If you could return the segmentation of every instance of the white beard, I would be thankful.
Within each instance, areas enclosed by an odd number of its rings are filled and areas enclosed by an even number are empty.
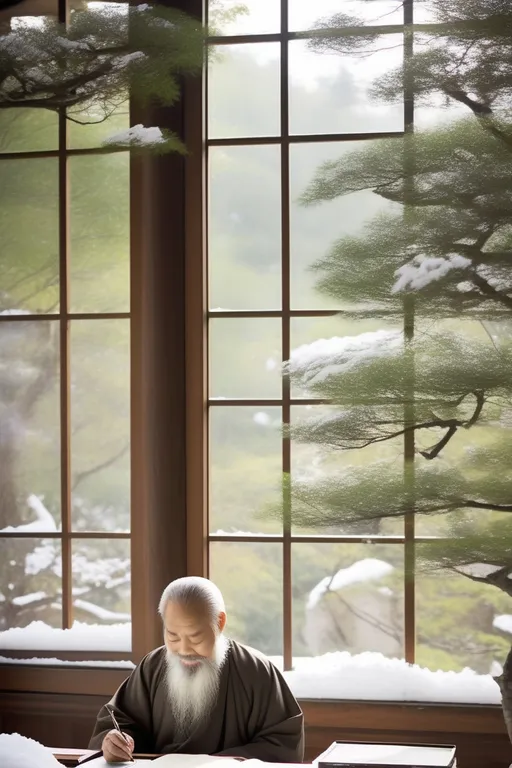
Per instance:
[[[206,718],[213,708],[217,698],[219,687],[220,675],[228,650],[228,642],[221,634],[216,641],[212,659],[205,659],[196,667],[188,669],[183,665],[178,656],[168,651],[166,659],[168,697],[174,716],[177,732],[176,737],[183,740],[194,731]]]

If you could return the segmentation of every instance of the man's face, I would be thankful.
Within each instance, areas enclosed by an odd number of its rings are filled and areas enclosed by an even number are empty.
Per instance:
[[[164,621],[165,644],[169,652],[179,659],[184,668],[190,671],[197,669],[203,662],[212,660],[214,656],[216,634],[210,622],[208,614],[203,606],[185,606],[170,602],[166,607]],[[219,630],[223,628],[219,625]]]

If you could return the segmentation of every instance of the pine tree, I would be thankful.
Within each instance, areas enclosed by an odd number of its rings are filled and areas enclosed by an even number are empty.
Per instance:
[[[388,210],[370,222],[361,235],[341,237],[315,264],[319,290],[332,298],[347,316],[381,319],[380,332],[324,341],[296,350],[287,366],[294,386],[331,404],[327,411],[292,425],[291,438],[331,453],[324,470],[311,480],[291,479],[294,525],[344,531],[355,525],[366,532],[411,512],[417,517],[435,515],[442,533],[440,540],[416,546],[420,562],[460,573],[512,595],[512,439],[512,349],[510,327],[512,304],[512,203],[510,180],[512,173],[512,11],[507,0],[433,0],[428,4],[435,23],[414,25],[405,30],[406,45],[414,35],[414,52],[401,69],[375,81],[374,94],[387,103],[403,97],[404,87],[413,88],[415,104],[439,102],[461,116],[425,131],[406,131],[404,138],[373,141],[320,168],[301,201],[310,206],[364,189],[389,202]],[[320,23],[310,44],[313,50],[366,55],[388,29],[339,14]],[[333,460],[331,455],[362,454],[354,467]],[[393,458],[374,460],[385,445],[397,448]],[[414,450],[414,462],[404,461],[405,444]]]
[[[82,123],[81,114],[93,105],[97,123],[106,120],[130,96],[135,103],[144,106],[155,102],[167,106],[176,102],[180,95],[180,79],[183,75],[199,73],[204,59],[204,32],[199,21],[176,10],[162,6],[145,4],[129,7],[125,2],[97,8],[76,1],[67,27],[51,16],[40,16],[38,24],[12,24],[12,18],[23,11],[24,3],[11,3],[1,18],[5,33],[0,39],[0,110],[40,109],[65,112],[68,120]],[[157,129],[150,132],[139,129],[118,141],[122,144],[154,146],[161,150],[184,150],[178,137]]]

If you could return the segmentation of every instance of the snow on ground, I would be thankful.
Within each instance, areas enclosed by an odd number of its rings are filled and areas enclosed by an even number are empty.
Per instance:
[[[116,651],[131,652],[131,623],[105,624],[100,625],[80,623],[75,621],[72,628],[63,630],[51,627],[41,621],[34,621],[29,626],[12,628],[0,633],[0,650],[21,650],[68,651]]]
[[[382,654],[368,652],[353,656],[347,652],[337,652],[314,658],[298,658],[294,660],[294,670],[284,674],[296,698],[313,699],[431,702],[475,704],[501,704],[501,695],[498,687],[490,675],[480,675],[469,669],[459,672],[432,671],[416,665],[409,665],[403,660],[386,658]]]
[[[415,665],[410,665],[400,659],[389,659],[378,653],[368,652],[352,656],[349,652],[336,652],[317,657],[299,657],[294,660],[294,670],[283,673],[297,698],[313,699],[434,702],[472,704],[500,704],[501,698],[499,688],[490,675],[481,675],[469,669],[459,672],[434,671]],[[76,622],[70,630],[54,629],[39,621],[24,628],[15,628],[0,633],[0,649],[8,650],[83,651],[85,656],[88,651],[129,651],[131,646],[131,625],[87,625]],[[132,668],[130,661],[103,662],[89,661],[67,662],[57,659],[16,659],[0,657],[0,664],[64,665]],[[282,658],[273,656],[272,661],[282,668]]]
[[[327,591],[331,591],[335,592],[345,587],[358,583],[381,579],[393,571],[393,566],[381,560],[368,558],[357,562],[347,568],[339,570],[333,577],[329,576],[324,577],[313,589],[309,595],[307,606],[309,608],[316,606],[322,597]]]
[[[128,660],[116,660],[102,661],[92,660],[66,661],[54,657],[50,658],[46,657],[17,658],[0,656],[0,665],[18,665],[41,666],[61,666],[84,667],[117,668],[127,669],[129,671],[135,667],[134,663]]]

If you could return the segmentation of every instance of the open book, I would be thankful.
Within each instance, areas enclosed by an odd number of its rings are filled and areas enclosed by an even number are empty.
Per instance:
[[[114,765],[124,768],[131,766],[150,765],[159,768],[240,768],[240,764],[236,759],[225,757],[214,757],[205,755],[178,754],[174,753],[156,758],[154,760],[146,759],[136,759],[135,762],[117,763]],[[113,763],[107,763],[102,756],[84,763],[84,768],[112,768]],[[266,764],[258,760],[245,760],[243,766],[250,768],[260,768]],[[218,764],[222,761],[221,765]]]

